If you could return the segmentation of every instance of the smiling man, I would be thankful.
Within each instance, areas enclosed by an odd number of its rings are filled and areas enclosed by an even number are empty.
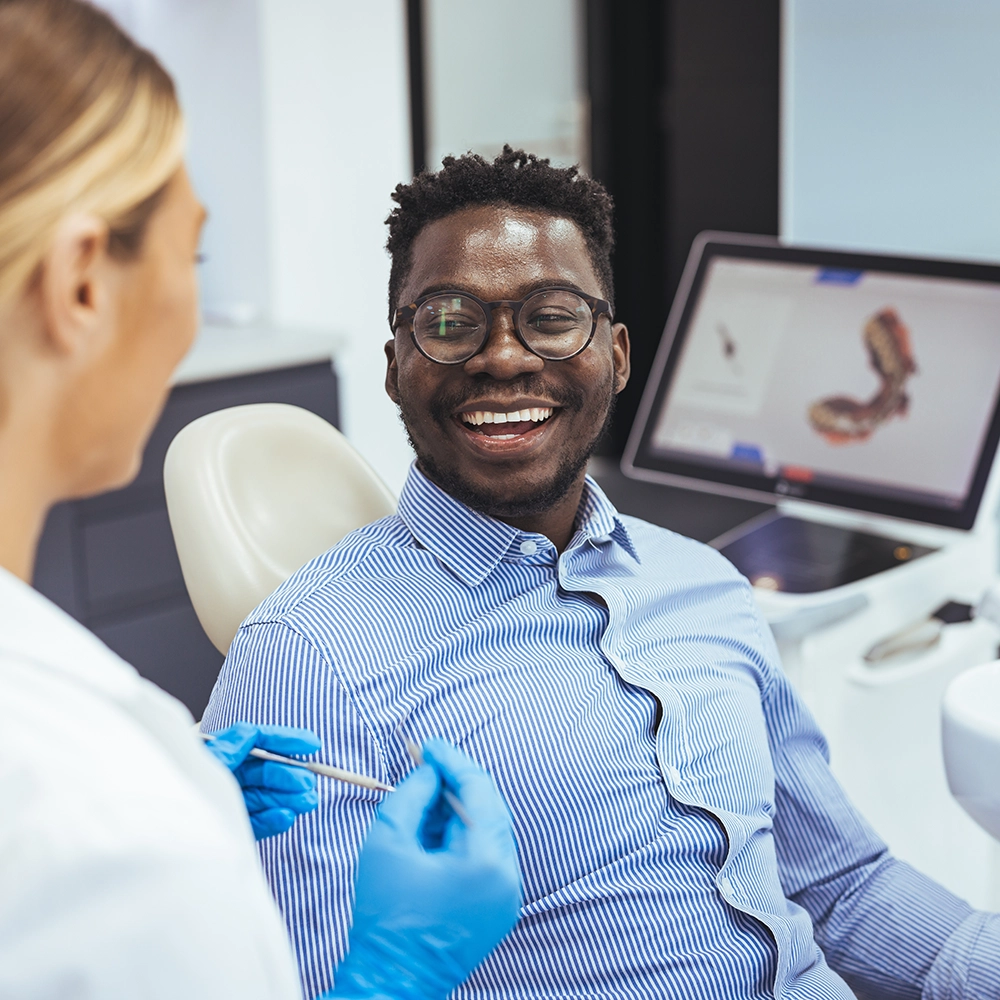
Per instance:
[[[829,771],[824,740],[785,679],[746,582],[716,551],[617,512],[586,473],[586,463],[629,376],[628,336],[613,313],[611,204],[600,184],[508,149],[492,164],[469,154],[396,190],[388,247],[392,256],[387,392],[398,405],[417,457],[395,515],[359,530],[294,575],[246,620],[232,646],[205,720],[214,729],[236,718],[308,727],[320,733],[329,762],[396,783],[412,768],[405,741],[442,735],[491,770],[510,806],[522,865],[525,904],[517,929],[455,995],[482,998],[849,998],[985,998],[1000,990],[1000,920],[977,912],[893,857],[850,805]],[[378,794],[329,781],[316,811],[262,847],[263,862],[296,946],[308,996],[319,993],[346,944],[356,855],[378,805]]]
[[[398,335],[385,346],[388,358],[387,391],[400,408],[421,472],[451,496],[472,509],[548,537],[561,552],[569,542],[584,487],[585,466],[609,420],[615,398],[627,381],[629,348],[625,326],[612,323],[611,303],[601,298],[610,276],[599,276],[584,234],[575,222],[534,207],[513,211],[506,205],[473,205],[432,221],[419,232],[392,273],[393,299],[407,303],[394,311],[391,325]],[[390,241],[406,239],[397,229]]]

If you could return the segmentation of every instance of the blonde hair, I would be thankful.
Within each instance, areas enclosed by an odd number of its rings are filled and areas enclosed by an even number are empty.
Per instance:
[[[110,228],[109,252],[123,259],[139,253],[145,227],[183,156],[183,122],[172,80],[152,54],[138,46],[105,14],[82,0],[0,0],[0,304],[22,293],[38,269],[60,221],[68,212],[90,212],[105,220]]]

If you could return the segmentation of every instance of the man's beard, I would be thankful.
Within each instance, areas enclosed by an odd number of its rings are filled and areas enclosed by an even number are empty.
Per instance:
[[[402,420],[421,471],[448,494],[474,510],[496,519],[512,519],[544,513],[562,501],[578,481],[591,456],[610,425],[617,400],[614,374],[609,372],[608,380],[591,395],[604,399],[605,413],[599,429],[592,437],[565,455],[556,472],[549,480],[528,493],[519,493],[516,498],[507,500],[464,479],[457,470],[444,468],[420,448],[411,430],[413,422],[405,397],[400,397],[399,407]],[[552,391],[537,374],[513,383],[502,383],[506,395],[513,389],[522,396],[539,396],[550,399],[568,412],[579,411],[583,406],[586,398],[583,392],[576,390]],[[461,396],[438,399],[431,409],[431,415],[438,424],[450,419],[473,394],[467,391]],[[476,395],[483,395],[484,383],[479,383]]]

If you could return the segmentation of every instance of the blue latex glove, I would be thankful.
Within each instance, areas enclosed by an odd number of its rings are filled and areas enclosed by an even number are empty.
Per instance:
[[[348,954],[336,974],[336,987],[327,1000],[442,1000],[467,977],[515,925],[521,901],[521,880],[509,816],[492,779],[469,758],[442,740],[431,740],[423,748],[425,764],[413,771],[383,803],[359,859],[354,917]],[[459,798],[471,824],[467,828],[442,798],[442,783]]]
[[[317,806],[316,776],[305,769],[249,757],[250,750],[256,747],[283,755],[309,755],[321,748],[320,740],[310,730],[281,726],[259,726],[244,722],[240,722],[214,734],[206,744],[207,749],[232,771],[241,787],[254,835],[259,840],[284,832],[291,827],[298,815],[312,810]]]

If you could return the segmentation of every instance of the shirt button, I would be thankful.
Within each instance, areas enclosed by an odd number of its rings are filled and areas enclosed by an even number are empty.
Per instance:
[[[734,890],[733,884],[727,876],[723,875],[719,875],[717,879],[717,884],[722,893],[728,895],[732,895]]]
[[[671,782],[675,784],[680,783],[681,779],[681,774],[677,767],[669,763],[665,768],[667,776]]]
[[[532,540],[525,540],[520,543],[520,552],[524,555],[529,556],[535,554],[537,551],[538,547],[536,542]]]

